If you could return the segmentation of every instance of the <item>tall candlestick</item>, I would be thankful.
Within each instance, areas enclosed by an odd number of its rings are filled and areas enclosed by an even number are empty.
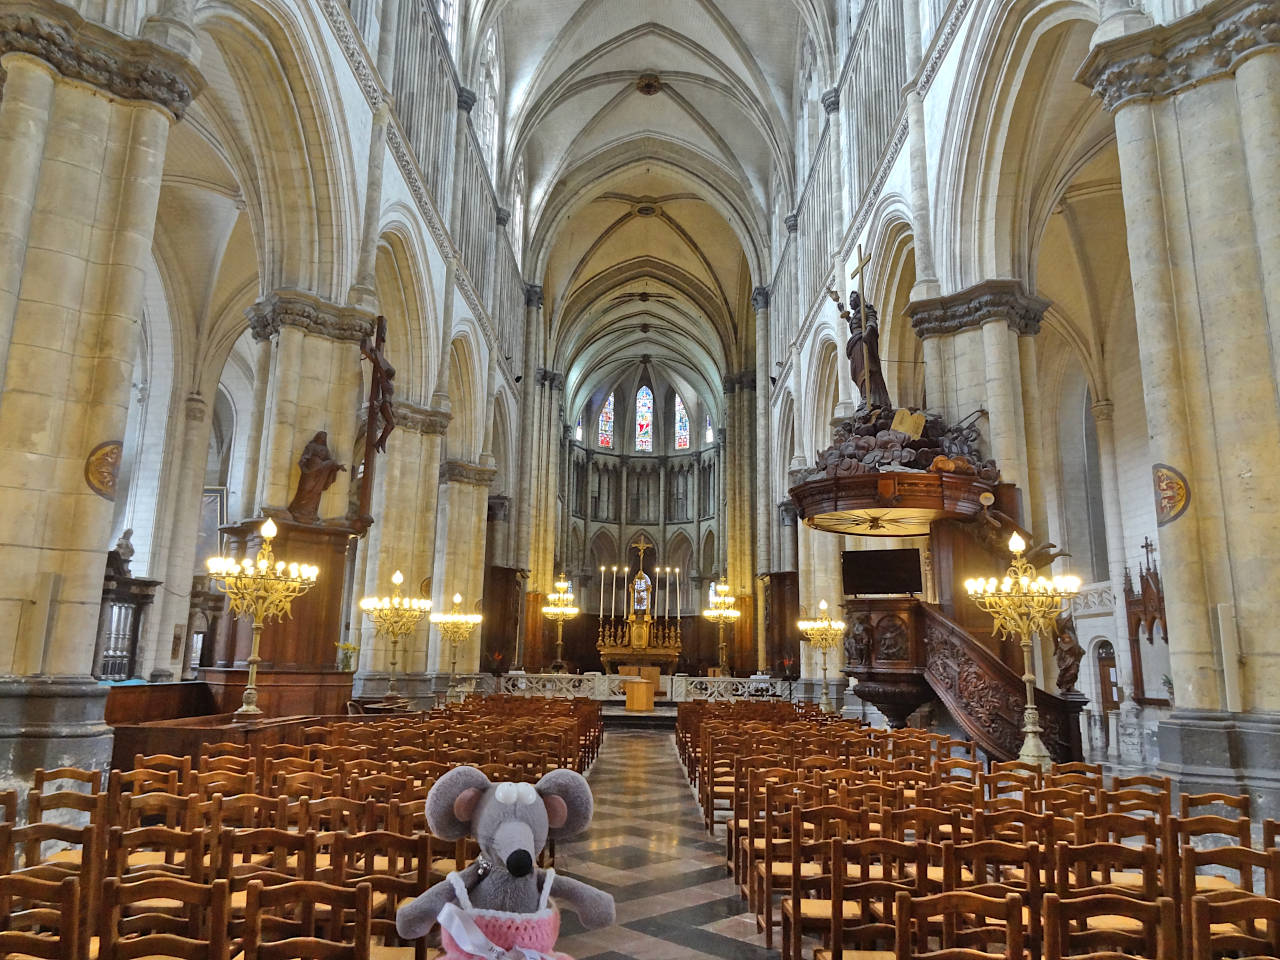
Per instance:
[[[680,578],[680,567],[675,569],[677,583],[676,588],[677,607],[676,612],[677,619],[679,619],[681,615],[681,601]]]
[[[612,566],[611,591],[611,605],[610,616],[611,620],[614,618],[616,609],[617,576],[616,578],[617,566]]]
[[[629,565],[624,568],[624,574],[622,583],[624,603],[624,618],[630,617],[634,611],[628,608],[628,604],[632,604],[633,600],[629,595],[630,582],[629,571]]]
[[[603,603],[604,573],[606,568],[602,565],[599,569],[600,577],[600,598],[598,606],[598,615],[602,620],[603,616]]]
[[[670,614],[670,579],[671,567],[665,567],[664,572],[664,618],[669,620]]]

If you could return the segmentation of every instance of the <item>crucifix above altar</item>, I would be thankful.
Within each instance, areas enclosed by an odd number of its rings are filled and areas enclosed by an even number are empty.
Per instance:
[[[630,567],[623,567],[621,580],[624,616],[620,622],[611,614],[607,621],[603,614],[603,583],[597,645],[606,672],[614,672],[619,666],[673,666],[680,656],[682,643],[679,612],[681,587],[679,568],[657,566],[657,548],[642,533],[629,545],[639,556],[634,576]],[[615,609],[614,595],[618,586],[617,568],[613,568],[610,610]],[[646,571],[645,553],[653,551],[653,578]],[[676,594],[672,597],[672,576],[674,572]],[[671,616],[674,598],[675,617]]]

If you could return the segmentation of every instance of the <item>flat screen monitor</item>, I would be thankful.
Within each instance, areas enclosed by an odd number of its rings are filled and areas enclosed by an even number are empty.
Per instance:
[[[895,595],[920,593],[922,589],[922,579],[919,549],[912,548],[882,550],[844,551],[842,559],[843,591],[845,595],[865,595],[886,594]]]

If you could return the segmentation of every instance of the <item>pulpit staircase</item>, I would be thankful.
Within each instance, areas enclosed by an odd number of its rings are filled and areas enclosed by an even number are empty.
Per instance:
[[[882,711],[893,726],[905,726],[908,717],[924,704],[936,698],[983,751],[996,760],[1015,759],[1021,746],[1025,688],[1021,674],[996,654],[991,647],[944,614],[939,607],[912,599],[848,600],[844,617],[864,618],[869,644],[863,647],[860,660],[852,666],[856,694]],[[1086,701],[1082,696],[1062,697],[1037,688],[1036,694],[1045,744],[1057,762],[1083,759],[1079,714]]]

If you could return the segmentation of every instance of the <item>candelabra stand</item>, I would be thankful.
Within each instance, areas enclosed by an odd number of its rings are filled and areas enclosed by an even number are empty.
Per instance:
[[[1023,724],[1024,741],[1019,756],[1020,760],[1047,768],[1052,759],[1041,737],[1043,731],[1035,701],[1035,678],[1032,666],[1032,638],[1034,634],[1053,630],[1054,622],[1071,598],[1080,591],[1080,577],[1071,576],[1037,577],[1033,565],[1022,556],[1027,543],[1015,532],[1008,543],[1013,559],[1003,580],[977,578],[965,582],[966,591],[981,610],[993,616],[996,636],[1016,638],[1020,641],[1024,663],[1025,704]]]
[[[449,689],[452,690],[456,681],[456,662],[458,646],[463,641],[468,638],[473,630],[483,619],[482,614],[464,614],[460,608],[462,598],[460,594],[455,594],[452,599],[453,607],[448,613],[434,612],[430,614],[430,622],[439,627],[443,641],[450,644],[451,656]]]
[[[279,530],[269,517],[260,528],[263,541],[255,560],[215,556],[207,559],[206,564],[211,580],[217,588],[227,595],[234,617],[252,617],[252,641],[248,665],[248,676],[241,707],[232,714],[236,720],[247,720],[262,715],[262,710],[258,707],[257,672],[260,661],[260,641],[264,623],[272,619],[279,620],[289,616],[293,601],[313,587],[320,571],[317,566],[276,560],[270,544]]]
[[[711,606],[703,611],[703,617],[717,624],[717,642],[719,665],[722,674],[727,668],[726,646],[724,636],[724,629],[727,623],[736,622],[742,612],[734,608],[735,600],[730,594],[730,587],[723,578],[715,587],[715,593],[711,600]]]
[[[360,601],[359,607],[373,622],[378,633],[390,640],[390,653],[387,698],[397,696],[396,683],[398,648],[400,641],[412,633],[430,609],[431,603],[430,599],[402,596],[401,587],[405,578],[398,569],[392,576],[393,590],[392,596],[366,597]]]
[[[542,608],[542,614],[556,624],[556,655],[551,667],[552,671],[558,673],[566,672],[566,666],[563,660],[563,625],[565,621],[577,617],[580,611],[574,604],[575,599],[570,584],[562,573],[560,579],[555,582],[555,592],[547,596],[547,605]]]
[[[841,643],[846,629],[846,623],[841,620],[831,620],[827,612],[829,604],[823,599],[819,604],[820,620],[799,620],[797,626],[812,647],[821,652],[822,678],[822,687],[821,710],[825,713],[830,712],[831,708],[828,685],[827,653]]]

